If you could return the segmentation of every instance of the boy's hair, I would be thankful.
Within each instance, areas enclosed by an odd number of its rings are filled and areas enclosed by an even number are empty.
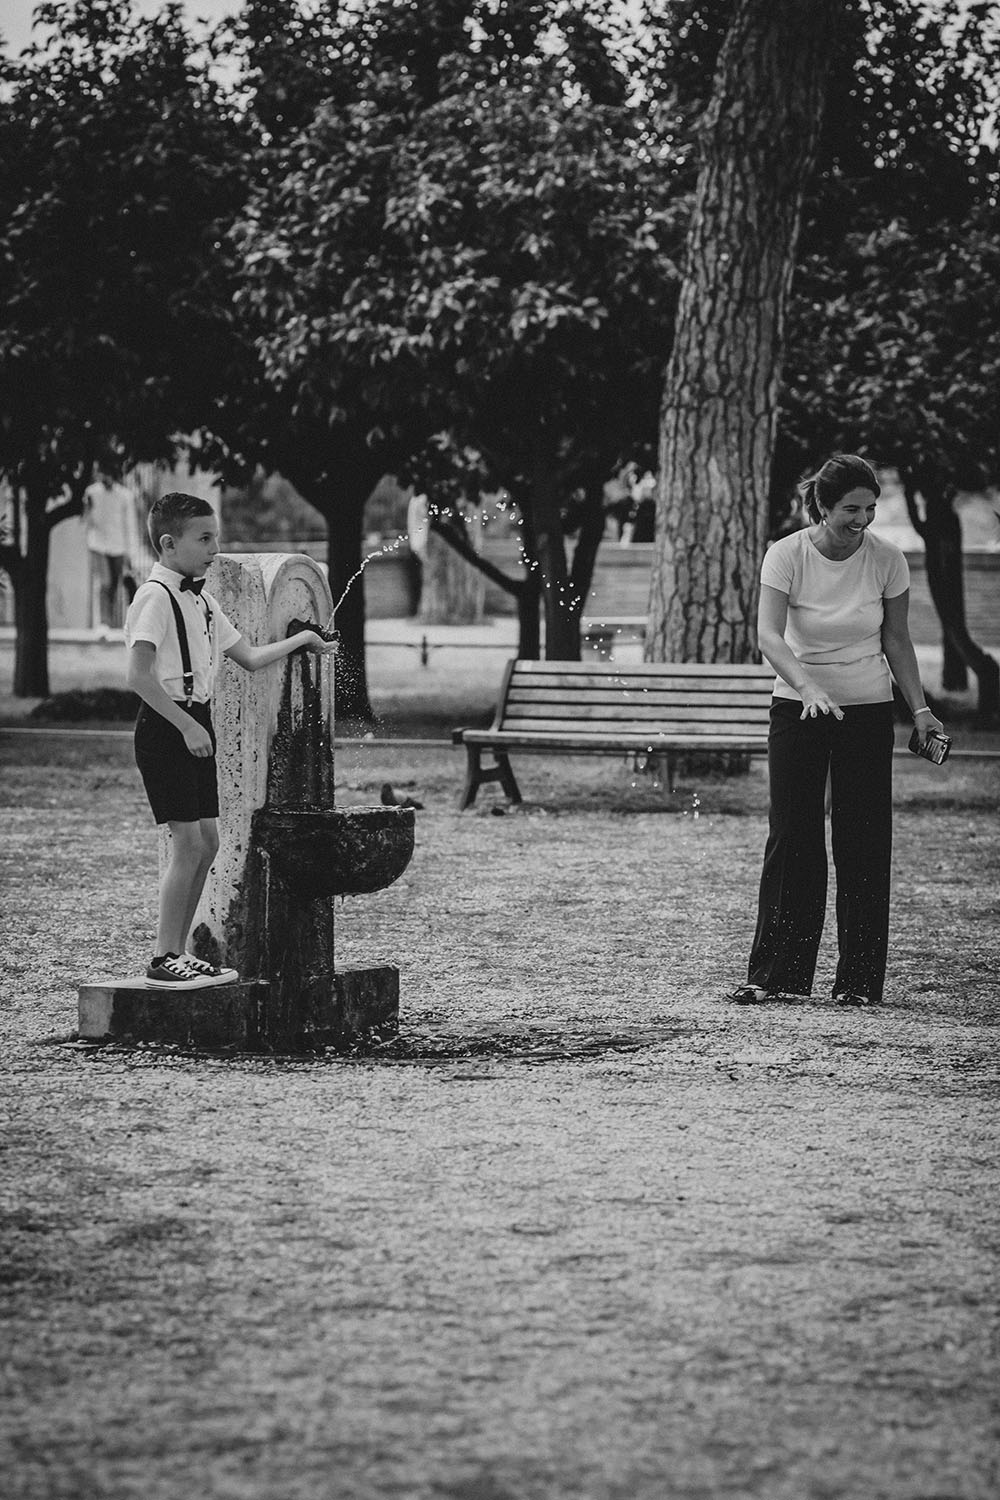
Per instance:
[[[181,535],[187,522],[198,517],[214,515],[213,506],[204,498],[180,492],[168,492],[154,501],[148,513],[147,528],[152,547],[158,558],[161,552],[160,540],[164,534],[169,534],[176,539]]]

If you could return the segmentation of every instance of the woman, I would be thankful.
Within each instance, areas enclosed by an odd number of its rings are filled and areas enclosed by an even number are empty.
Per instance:
[[[761,572],[758,635],[761,653],[777,672],[769,733],[770,821],[760,886],[758,920],[748,967],[748,982],[726,998],[744,1004],[810,994],[826,907],[825,787],[831,781],[832,848],[836,872],[839,961],[832,994],[838,1003],[860,1007],[882,999],[887,952],[891,846],[891,777],[894,736],[890,669],[912,712],[921,741],[943,726],[926,705],[907,624],[909,575],[901,550],[870,532],[880,487],[873,469],[859,456],[835,454],[800,489],[811,526],[778,539],[766,553]]]

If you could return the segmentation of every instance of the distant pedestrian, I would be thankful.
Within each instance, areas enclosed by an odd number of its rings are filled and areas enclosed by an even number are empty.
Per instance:
[[[410,595],[408,612],[412,617],[419,614],[425,569],[428,557],[430,526],[430,510],[428,496],[424,493],[416,494],[411,487],[406,516],[408,547],[408,572]]]
[[[308,629],[267,645],[249,645],[204,588],[204,577],[219,548],[219,525],[210,504],[202,498],[172,491],[155,501],[148,516],[149,537],[158,560],[130,606],[124,631],[129,654],[128,685],[141,699],[135,730],[135,755],[156,824],[169,826],[172,852],[160,882],[157,946],[146,973],[147,985],[169,989],[188,989],[236,981],[237,971],[213,966],[187,951],[188,934],[204,884],[219,847],[217,824],[219,807],[210,699],[222,656],[253,672],[303,647],[322,654],[336,650],[335,643]]]
[[[810,994],[826,907],[825,788],[830,776],[832,845],[836,873],[839,961],[833,988],[834,998],[843,1005],[866,1005],[882,999],[887,954],[892,821],[891,782],[894,737],[891,671],[912,712],[921,741],[943,727],[926,704],[908,626],[909,573],[901,550],[870,532],[880,488],[873,470],[860,456],[835,454],[799,488],[811,525],[779,539],[767,550],[761,572],[758,634],[761,653],[776,671],[769,732],[770,824],[760,884],[758,919],[748,966],[748,981],[726,997],[742,1004]]]
[[[83,500],[83,516],[86,542],[91,561],[92,575],[97,579],[99,626],[105,630],[120,625],[119,600],[121,586],[131,579],[138,548],[138,528],[135,515],[135,500],[131,491],[121,483],[115,471],[108,465],[98,470],[96,480],[85,489]]]
[[[626,544],[631,540],[631,533],[626,534],[626,528],[632,507],[632,489],[637,473],[637,464],[633,461],[629,461],[620,468],[604,483],[602,500],[606,526],[610,531],[613,538]]]

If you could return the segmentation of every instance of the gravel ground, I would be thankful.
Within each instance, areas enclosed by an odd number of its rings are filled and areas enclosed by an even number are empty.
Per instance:
[[[689,1500],[762,1495],[767,1500],[984,1500],[997,1494],[998,994],[996,764],[899,762],[893,945],[887,1003],[873,1012],[842,1012],[827,1001],[834,956],[826,947],[812,1004],[728,1009],[718,995],[743,974],[766,810],[762,767],[734,781],[688,778],[673,797],[610,761],[523,762],[524,810],[455,814],[460,757],[438,749],[361,747],[338,758],[339,799],[370,803],[384,779],[422,800],[413,865],[392,889],[344,904],[337,929],[340,961],[400,964],[404,1044],[380,1057],[306,1060],[198,1057],[167,1050],[80,1047],[73,1039],[77,982],[144,962],[155,896],[155,852],[126,742],[0,737],[5,1021],[0,1299],[7,1328],[2,1431],[8,1500],[438,1500]]]

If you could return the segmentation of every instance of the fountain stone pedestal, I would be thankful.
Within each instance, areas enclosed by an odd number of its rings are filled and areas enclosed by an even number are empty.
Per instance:
[[[399,974],[395,965],[336,969],[334,961],[334,906],[337,898],[377,891],[398,878],[413,855],[413,810],[380,807],[339,809],[334,806],[333,716],[335,655],[297,654],[253,675],[225,662],[213,704],[220,794],[220,849],[192,926],[192,947],[198,955],[239,969],[241,983],[186,992],[151,990],[139,980],[103,982],[80,989],[80,1037],[168,1041],[252,1051],[298,1052],[349,1045],[363,1036],[391,1036],[398,1027]],[[331,615],[332,601],[323,571],[309,557],[281,554],[218,556],[209,575],[208,589],[246,638],[257,643],[284,637],[304,623],[321,628]],[[160,860],[169,853],[169,833],[163,832]]]

